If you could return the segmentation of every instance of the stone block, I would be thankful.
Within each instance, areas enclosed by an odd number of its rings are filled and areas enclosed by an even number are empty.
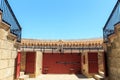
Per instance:
[[[117,50],[120,46],[119,42],[113,42],[112,45],[112,49],[116,49],[117,47]]]
[[[13,50],[12,49],[14,48],[13,43],[12,41],[2,40],[0,40],[0,48],[5,49]]]
[[[7,49],[7,44],[5,40],[1,40],[1,46],[0,47],[3,49]]]
[[[2,42],[3,40],[0,39],[0,47],[1,49]]]
[[[1,69],[0,72],[0,80],[3,80],[8,78],[9,77],[14,76],[11,74],[11,70],[13,69],[9,68],[4,68],[6,69]]]
[[[1,39],[0,40],[0,48],[3,48],[4,41]]]
[[[14,60],[17,56],[17,51],[12,51],[11,55],[12,53],[12,58],[14,58]]]
[[[109,56],[112,56],[112,57],[117,54],[117,53],[116,49],[112,49],[110,53],[109,51]],[[115,55],[113,55],[113,54],[114,54]]]
[[[118,74],[120,74],[120,67],[118,70]]]
[[[110,76],[108,80],[120,80],[115,77],[117,76]]]
[[[14,76],[12,74],[11,76],[4,79],[2,80],[14,80]]]
[[[7,55],[8,57],[7,52],[8,51],[2,50],[1,53],[2,51],[1,55],[2,53],[1,59],[7,59]]]
[[[120,59],[120,49],[118,49],[117,57],[119,57]]]
[[[120,68],[120,64],[119,61],[120,63],[120,58],[109,58],[108,60],[108,64],[110,68]]]
[[[7,41],[6,44],[6,48],[12,50],[14,48],[13,43],[14,42]]]
[[[3,29],[0,28],[0,39],[2,39],[7,40],[7,36],[8,32]]]
[[[12,50],[15,51],[18,49],[14,47],[13,48]]]
[[[118,49],[113,49],[112,49],[110,54],[109,52],[109,56],[114,57],[119,57],[118,54],[120,50]]]
[[[2,57],[2,56],[1,52],[0,55],[0,61]]]
[[[117,68],[118,63],[117,58],[110,58],[109,61],[109,66],[113,68]]]
[[[0,80],[3,80],[4,76],[5,73],[3,72],[5,72],[3,68],[2,71],[0,68]]]
[[[11,74],[14,75],[15,73],[15,66],[11,68]]]
[[[118,75],[118,69],[116,68],[110,68],[110,76],[114,76]]]
[[[2,52],[0,48],[0,60],[2,57]]]
[[[0,69],[7,68],[8,66],[8,60],[0,60]]]
[[[11,57],[11,51],[9,50],[4,50],[6,49],[2,50],[2,54],[1,59],[10,59]]]
[[[15,65],[15,60],[13,59],[9,59],[8,64],[9,67],[14,67]]]
[[[13,75],[12,70],[14,69],[10,68],[6,68],[5,71],[4,76],[7,77],[11,77],[9,76]]]
[[[14,75],[13,75],[6,80],[14,80]]]
[[[120,79],[120,74],[119,76],[120,72],[120,68],[118,68],[117,80],[118,79]]]
[[[119,58],[114,58],[116,59],[116,63],[113,64],[117,66],[115,67],[119,69],[120,67],[120,58],[118,57]]]
[[[117,36],[115,40],[113,41],[115,42],[119,42],[120,40],[120,36]]]

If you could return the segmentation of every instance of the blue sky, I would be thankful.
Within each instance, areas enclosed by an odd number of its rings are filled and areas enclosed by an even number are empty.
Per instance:
[[[118,0],[9,0],[9,2],[20,24],[22,28],[22,38],[26,38],[43,39],[79,39],[94,38],[98,38],[103,36],[103,34],[102,30],[111,12],[117,1]]]

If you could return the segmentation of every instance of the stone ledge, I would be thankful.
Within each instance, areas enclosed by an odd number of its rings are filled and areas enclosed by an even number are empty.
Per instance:
[[[20,44],[21,46],[20,42],[15,42],[14,45],[15,48],[20,49]]]
[[[6,31],[10,31],[10,25],[9,25],[4,22],[0,22],[0,28],[4,29]]]
[[[17,37],[17,36],[11,33],[8,33],[7,38],[7,39],[12,41],[16,41]]]

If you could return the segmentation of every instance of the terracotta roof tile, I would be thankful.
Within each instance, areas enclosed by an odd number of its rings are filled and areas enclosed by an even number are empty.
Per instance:
[[[44,40],[30,39],[22,39],[21,44],[22,46],[26,45],[27,46],[39,46],[37,45],[42,46],[56,46],[62,44],[66,46],[102,46],[103,40],[104,39],[99,38],[97,39],[90,39],[76,40]]]

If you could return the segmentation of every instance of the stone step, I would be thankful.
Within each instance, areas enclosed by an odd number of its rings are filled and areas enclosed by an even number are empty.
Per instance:
[[[99,74],[100,76],[105,77],[105,76],[104,72],[100,71]]]
[[[26,74],[24,72],[20,72],[20,76],[22,76]]]
[[[101,76],[97,74],[93,76],[95,77],[94,78],[97,80],[104,80],[104,77]]]
[[[29,75],[23,75],[19,77],[19,80],[27,80],[29,77]]]

